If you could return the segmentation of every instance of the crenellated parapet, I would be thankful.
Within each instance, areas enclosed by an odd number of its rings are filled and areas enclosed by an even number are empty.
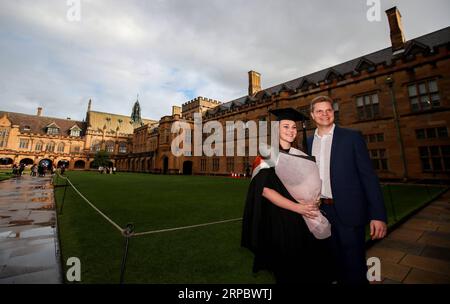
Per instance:
[[[182,116],[186,118],[190,118],[194,113],[203,113],[208,110],[216,107],[223,103],[222,102],[212,99],[199,96],[187,102],[182,105]]]

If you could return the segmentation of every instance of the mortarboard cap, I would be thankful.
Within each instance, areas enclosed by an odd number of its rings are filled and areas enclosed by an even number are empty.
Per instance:
[[[276,109],[268,111],[277,117],[276,121],[286,120],[299,121],[303,121],[307,120],[307,117],[293,108],[286,108],[282,109]]]

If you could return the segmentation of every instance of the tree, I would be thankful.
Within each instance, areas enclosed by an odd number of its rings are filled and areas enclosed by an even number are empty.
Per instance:
[[[109,165],[111,161],[110,160],[110,155],[107,151],[103,150],[101,150],[96,153],[94,157],[93,164],[94,167],[98,167],[102,166],[104,167]]]

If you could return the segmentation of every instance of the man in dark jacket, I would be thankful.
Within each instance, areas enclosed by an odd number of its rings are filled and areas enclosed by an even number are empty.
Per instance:
[[[378,179],[373,169],[365,141],[359,132],[338,127],[334,123],[333,101],[328,96],[320,96],[313,99],[311,103],[311,117],[315,121],[317,128],[314,135],[308,139],[309,154],[316,157],[322,182],[321,203],[321,209],[332,225],[331,243],[336,260],[338,283],[345,284],[367,284],[367,268],[365,256],[365,226],[368,222],[370,226],[370,234],[372,239],[380,239],[386,235],[387,228],[386,224],[387,218],[382,193]]]

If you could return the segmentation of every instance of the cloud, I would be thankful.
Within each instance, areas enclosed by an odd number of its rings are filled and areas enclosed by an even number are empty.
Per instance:
[[[156,119],[171,113],[171,105],[179,105],[198,95],[223,101],[228,101],[247,94],[247,71],[256,70],[262,74],[263,87],[269,87],[356,57],[389,46],[389,32],[384,10],[396,4],[403,15],[404,28],[408,39],[448,26],[447,15],[450,5],[446,0],[425,2],[417,0],[382,1],[382,21],[369,23],[366,18],[367,6],[365,1],[343,0],[339,1],[239,0],[167,0],[155,1],[81,0],[81,22],[69,22],[66,17],[68,8],[66,0],[15,0],[1,0],[0,6],[0,109],[34,114],[37,106],[43,106],[45,115],[80,119],[84,117],[88,99],[93,99],[93,110],[129,115],[138,93],[144,117]]]

